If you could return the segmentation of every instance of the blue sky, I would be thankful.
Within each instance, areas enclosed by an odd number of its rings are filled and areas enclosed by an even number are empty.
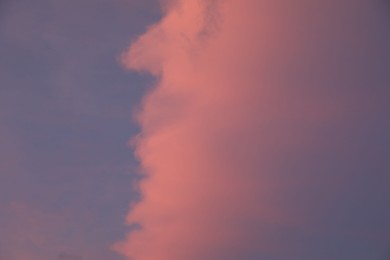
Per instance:
[[[155,1],[144,1],[140,4],[125,0],[103,0],[89,1],[14,0],[1,2],[0,23],[0,165],[0,259],[19,260],[22,253],[31,259],[55,259],[61,252],[82,256],[86,259],[120,259],[110,251],[109,246],[125,234],[124,221],[130,201],[133,197],[131,182],[136,168],[131,149],[126,145],[129,138],[137,132],[137,126],[132,123],[132,111],[142,94],[153,83],[150,78],[127,71],[118,63],[119,56],[137,36],[145,30],[147,26],[158,18],[158,7]]]

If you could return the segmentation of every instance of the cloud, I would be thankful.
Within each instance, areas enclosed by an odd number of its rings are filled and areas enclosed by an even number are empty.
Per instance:
[[[134,43],[123,57],[123,62],[128,68],[150,73],[158,79],[156,86],[144,99],[137,117],[143,130],[134,141],[144,178],[138,185],[142,199],[130,211],[127,220],[130,225],[136,224],[141,227],[131,232],[126,240],[114,245],[115,250],[134,260],[156,260],[314,259],[366,259],[383,253],[386,237],[378,230],[389,227],[381,216],[390,214],[385,206],[384,195],[387,189],[381,182],[389,181],[385,173],[390,169],[389,164],[380,159],[390,146],[378,143],[371,145],[378,136],[374,132],[390,125],[383,113],[387,103],[383,97],[390,93],[384,87],[389,80],[382,68],[390,63],[382,55],[388,52],[381,47],[385,39],[381,38],[380,19],[375,20],[376,6],[368,1],[287,1],[229,0],[221,1],[178,0],[164,2],[165,17]]]

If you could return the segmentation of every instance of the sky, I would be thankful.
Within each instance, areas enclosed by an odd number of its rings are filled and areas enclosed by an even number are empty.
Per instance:
[[[382,0],[168,0],[81,0],[57,1],[0,0],[0,260],[357,260],[390,260],[390,134],[390,26],[390,2]]]
[[[137,167],[127,140],[139,129],[132,121],[132,108],[151,82],[151,78],[127,71],[117,62],[121,54],[135,37],[159,17],[158,4],[151,1],[104,0],[88,1],[15,0],[1,1],[0,22],[0,234],[0,260],[15,260],[77,259],[116,260],[122,258],[110,250],[111,244],[122,238],[125,232],[124,217],[131,200],[135,197],[131,182],[135,178],[134,171]]]

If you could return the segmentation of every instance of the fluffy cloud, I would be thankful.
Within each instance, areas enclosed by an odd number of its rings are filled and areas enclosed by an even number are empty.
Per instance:
[[[114,246],[116,250],[133,260],[321,259],[371,259],[383,257],[387,237],[380,229],[390,231],[383,216],[390,214],[385,205],[387,174],[390,165],[380,157],[390,148],[388,142],[380,144],[376,130],[389,127],[389,120],[383,116],[388,105],[383,97],[390,94],[385,87],[390,79],[382,67],[390,64],[381,45],[389,39],[383,36],[378,6],[370,1],[313,1],[229,0],[221,1],[177,0],[164,2],[165,16],[134,43],[123,57],[124,64],[129,68],[152,73],[158,80],[156,86],[144,99],[137,118],[143,130],[134,141],[144,177],[138,186],[142,197],[128,215],[128,224],[139,225],[124,241]]]

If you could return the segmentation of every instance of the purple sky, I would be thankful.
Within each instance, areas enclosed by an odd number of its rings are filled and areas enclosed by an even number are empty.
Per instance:
[[[135,37],[145,30],[146,26],[157,19],[158,9],[155,1],[143,1],[139,4],[126,0],[78,0],[62,1],[40,0],[2,0],[0,7],[0,212],[0,260],[38,259],[56,259],[61,252],[65,252],[62,259],[68,254],[96,260],[120,259],[107,248],[125,234],[124,218],[133,195],[130,188],[135,165],[130,148],[126,146],[127,140],[138,130],[131,120],[132,109],[150,82],[148,78],[126,71],[118,64],[117,59]]]
[[[161,16],[156,0],[68,0],[64,1],[42,0],[0,0],[0,260],[119,260],[123,258],[110,250],[110,246],[124,237],[128,230],[123,223],[131,201],[138,197],[132,189],[132,180],[136,178],[137,164],[127,143],[140,130],[132,120],[132,112],[154,80],[150,77],[125,70],[118,61],[119,56],[152,23],[157,21]],[[363,259],[385,260],[390,258],[390,160],[390,89],[390,2],[375,0],[375,17],[370,24],[367,19],[355,25],[365,32],[369,31],[370,38],[366,46],[343,50],[338,58],[347,78],[337,78],[337,68],[328,69],[330,74],[323,73],[339,87],[326,93],[344,98],[351,93],[362,112],[358,118],[348,118],[345,125],[333,126],[328,129],[315,129],[323,139],[313,146],[314,153],[280,167],[299,172],[303,167],[308,172],[315,171],[321,176],[336,176],[340,171],[345,178],[351,178],[342,196],[316,214],[314,226],[319,225],[330,232],[307,236],[302,230],[284,230],[283,237],[304,244],[305,251],[301,255],[304,260],[317,259],[323,250],[324,259],[349,260]],[[364,239],[350,237],[349,230],[370,230]],[[338,137],[343,138],[347,151],[336,150]],[[241,256],[243,260],[269,260],[258,256]],[[306,191],[303,203],[311,204],[310,191]]]

